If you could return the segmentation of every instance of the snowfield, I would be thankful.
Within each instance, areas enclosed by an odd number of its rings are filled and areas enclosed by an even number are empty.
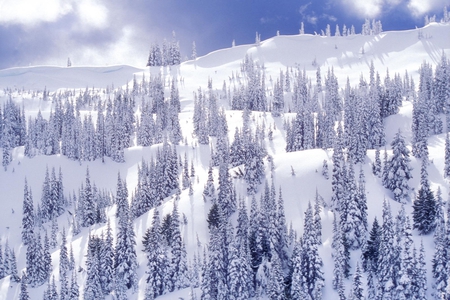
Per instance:
[[[230,144],[234,140],[235,127],[242,128],[242,111],[232,110],[222,90],[223,82],[232,91],[247,80],[239,70],[246,55],[263,65],[268,99],[273,94],[276,80],[288,67],[302,71],[315,83],[317,67],[321,68],[322,79],[333,68],[342,93],[348,79],[352,86],[358,85],[362,76],[368,81],[371,61],[383,80],[388,69],[391,79],[396,74],[404,75],[406,70],[414,80],[417,89],[419,82],[419,68],[425,60],[435,68],[443,54],[450,58],[450,24],[432,23],[423,28],[404,31],[384,32],[375,36],[356,35],[341,37],[326,37],[313,35],[277,36],[264,41],[259,45],[242,45],[216,51],[177,66],[159,67],[108,66],[104,67],[84,66],[61,67],[57,66],[33,66],[0,70],[0,103],[4,104],[10,98],[24,109],[26,119],[37,116],[39,112],[47,119],[53,108],[51,99],[59,93],[74,91],[75,98],[87,89],[105,101],[112,96],[115,89],[132,89],[133,81],[140,82],[161,73],[165,87],[165,98],[170,97],[170,82],[176,80],[180,95],[181,110],[179,117],[183,140],[176,148],[178,156],[194,164],[195,176],[192,182],[193,195],[189,195],[189,189],[182,190],[179,196],[178,209],[186,222],[181,221],[181,235],[186,246],[188,259],[192,261],[194,254],[203,256],[203,249],[209,242],[208,224],[205,220],[212,204],[203,200],[202,193],[208,177],[208,170],[211,159],[209,145],[200,145],[194,133],[194,94],[201,87],[206,95],[208,79],[218,96],[218,106],[224,107]],[[65,196],[76,194],[83,183],[88,167],[92,184],[115,194],[118,174],[126,181],[129,201],[138,183],[138,168],[144,158],[147,162],[156,157],[161,144],[144,147],[138,146],[133,135],[132,146],[124,150],[125,163],[119,163],[106,156],[105,161],[74,161],[61,154],[26,158],[24,145],[12,149],[12,160],[5,170],[0,170],[0,244],[4,247],[6,241],[15,252],[19,276],[26,267],[26,247],[21,240],[24,187],[25,178],[32,192],[35,205],[40,201],[46,168],[62,169]],[[331,286],[334,265],[332,256],[333,214],[330,207],[332,194],[331,182],[333,149],[314,149],[286,152],[286,131],[284,127],[284,118],[294,119],[294,113],[286,113],[280,117],[273,117],[270,112],[253,111],[251,115],[251,127],[264,126],[273,130],[273,138],[263,140],[268,154],[272,157],[274,169],[272,179],[268,157],[264,158],[265,178],[270,187],[273,180],[277,191],[282,188],[287,226],[291,225],[300,237],[303,233],[304,216],[310,201],[313,205],[317,190],[326,205],[320,214],[322,222],[322,245],[318,248],[322,258],[325,283],[322,299],[338,299],[338,294]],[[384,198],[389,201],[394,218],[402,205],[394,200],[392,192],[383,187],[381,179],[372,173],[372,164],[375,160],[375,150],[369,150],[361,167],[365,173],[369,229],[375,216],[381,224]],[[99,236],[107,224],[96,224],[88,228],[82,226],[80,234],[74,235],[71,228],[73,209],[69,207],[57,220],[59,229],[66,228],[68,244],[73,247],[81,298],[86,280],[86,259],[89,234]],[[435,193],[439,187],[446,203],[450,190],[448,179],[444,178],[445,133],[430,136],[428,143],[430,164],[428,171],[431,188]],[[139,291],[133,294],[128,290],[128,299],[144,299],[146,283],[147,259],[143,251],[142,238],[146,230],[151,226],[154,208],[133,221],[137,242],[136,249],[138,265]],[[390,143],[400,128],[408,146],[411,151],[413,104],[405,99],[398,114],[387,117],[384,124],[387,150],[391,156]],[[433,235],[422,236],[413,230],[413,240],[418,250],[422,239],[426,252],[428,290],[427,297],[431,297],[432,287],[431,262],[434,252]],[[6,277],[0,280],[0,299],[19,299],[20,285]],[[419,188],[421,160],[411,156],[412,178],[409,182],[411,200]],[[251,197],[247,196],[245,179],[235,176],[237,167],[230,170],[238,197],[243,197],[250,213]],[[160,217],[172,212],[176,196],[173,192],[159,207]],[[58,283],[60,233],[57,247],[51,250],[53,270],[52,275]],[[161,296],[156,299],[191,299],[187,288]],[[37,288],[28,287],[30,299],[42,299],[47,283]],[[116,205],[106,208],[106,215],[111,221],[114,235],[116,231]],[[361,250],[351,251],[351,273],[361,257]],[[82,116],[91,114],[95,125],[96,119],[95,107],[80,110]],[[329,180],[322,175],[323,160],[328,162]],[[412,216],[412,201],[405,205],[406,215]],[[264,191],[265,181],[257,188],[256,200]],[[351,277],[344,280],[347,296],[352,282]],[[218,182],[218,168],[214,167],[214,178],[217,192]],[[292,92],[285,92],[285,101],[292,99]],[[200,300],[201,288],[195,288],[196,297]],[[43,225],[50,234],[51,221]],[[235,226],[237,222],[237,212],[231,218]],[[360,164],[355,166],[355,175],[359,174]],[[136,99],[136,104],[140,105],[141,99]],[[117,299],[108,295],[105,299]],[[418,39],[419,31],[424,36]],[[366,272],[362,279],[366,283]]]

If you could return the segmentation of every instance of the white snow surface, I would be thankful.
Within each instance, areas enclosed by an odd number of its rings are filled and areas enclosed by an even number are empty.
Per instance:
[[[408,72],[418,85],[418,70],[424,60],[436,66],[444,51],[450,58],[450,24],[433,23],[423,28],[396,32],[385,32],[376,36],[321,37],[312,35],[278,36],[264,41],[259,45],[244,45],[220,50],[170,68],[138,68],[127,66],[93,67],[63,67],[47,66],[15,68],[0,70],[0,104],[8,99],[9,88],[13,100],[24,105],[26,115],[34,115],[40,109],[45,117],[50,113],[51,104],[32,96],[32,91],[45,90],[53,93],[59,90],[115,87],[131,85],[134,75],[139,81],[144,73],[146,78],[161,71],[165,77],[167,94],[169,90],[168,83],[174,78],[178,81],[181,103],[180,124],[189,144],[177,146],[178,154],[194,161],[196,174],[193,196],[189,196],[187,190],[182,191],[178,210],[187,217],[187,225],[182,225],[182,233],[190,258],[203,248],[197,246],[197,236],[203,247],[208,241],[206,217],[210,204],[204,202],[201,195],[206,181],[209,162],[209,147],[197,144],[192,132],[193,92],[200,87],[205,88],[210,77],[214,88],[220,91],[224,82],[231,87],[244,78],[238,78],[241,63],[247,53],[265,66],[267,88],[272,89],[271,77],[274,81],[286,67],[298,67],[306,70],[308,76],[314,80],[316,69],[312,64],[315,59],[324,75],[328,68],[333,68],[342,89],[348,77],[353,85],[358,83],[361,73],[368,80],[370,61],[374,62],[375,68],[384,79],[386,69],[391,74]],[[31,159],[24,157],[23,146],[13,149],[13,160],[6,171],[0,170],[0,241],[3,245],[8,238],[10,247],[15,249],[20,275],[25,266],[25,247],[21,242],[21,218],[24,182],[26,177],[32,190],[35,203],[39,202],[46,167],[61,167],[66,196],[79,188],[85,177],[86,167],[89,166],[91,180],[100,188],[106,188],[115,192],[118,172],[126,179],[130,196],[137,183],[137,166],[144,157],[147,161],[160,145],[148,147],[133,146],[125,151],[125,163],[116,163],[110,160],[89,162],[72,161],[63,156],[37,156]],[[330,174],[332,151],[318,149],[286,153],[282,118],[273,118],[270,113],[252,112],[253,126],[265,122],[266,128],[271,124],[276,124],[273,141],[266,141],[268,152],[274,157],[275,173],[275,187],[282,187],[287,223],[291,222],[298,233],[302,233],[304,213],[309,201],[313,201],[316,188],[327,203],[331,197],[331,180],[326,180],[321,174],[323,160],[328,159]],[[376,215],[380,221],[383,198],[392,199],[392,194],[382,186],[379,178],[372,175],[371,166],[375,153],[370,150],[362,167],[365,171],[368,202],[368,219],[370,223]],[[429,152],[432,163],[428,169],[433,191],[440,187],[445,201],[449,192],[449,185],[443,176],[445,135],[433,135],[429,140]],[[331,256],[332,222],[333,214],[326,209],[322,213],[323,243],[319,250],[324,263],[325,279],[324,299],[337,299],[337,294],[331,287],[333,264]],[[150,225],[153,210],[136,219],[134,223],[137,240],[139,294],[129,294],[129,299],[143,299],[145,287],[146,258],[142,250],[142,235]],[[400,127],[410,143],[412,104],[404,101],[399,114],[389,117],[386,123],[386,138],[389,143]],[[76,265],[85,268],[86,250],[89,231],[96,235],[106,228],[103,223],[89,228],[83,228],[81,234],[72,237],[72,231],[68,232],[68,242],[74,246]],[[434,245],[431,236],[421,237],[415,231],[414,238],[418,248],[422,237],[426,248],[426,259],[428,270],[428,292],[430,297],[432,279],[430,271]],[[18,299],[20,285],[13,282],[7,277],[0,281],[0,299]],[[226,110],[230,138],[233,139],[234,128],[242,125],[242,112]],[[416,191],[419,185],[420,162],[412,157],[413,178],[409,183]],[[158,299],[188,299],[189,289],[162,296]],[[169,197],[159,209],[162,215],[172,212],[174,198]],[[58,280],[59,253],[57,249],[52,252],[53,274]],[[29,290],[31,299],[42,299],[45,285]],[[67,212],[58,218],[59,228],[69,228],[69,216]],[[245,184],[243,180],[235,180],[238,193],[245,197]],[[81,296],[84,287],[85,271],[77,273]],[[352,256],[353,269],[360,256],[360,251],[353,251]],[[115,225],[115,206],[106,212]],[[390,201],[394,213],[400,209],[400,203]],[[266,178],[270,181],[270,172],[266,161]],[[407,215],[412,212],[412,204],[406,206]],[[418,39],[419,29],[423,34],[425,39]],[[291,176],[291,166],[295,171],[295,176]],[[214,179],[217,185],[217,169]],[[250,208],[250,197],[246,206]],[[350,281],[346,281],[348,291]],[[197,298],[201,294],[197,288]],[[236,79],[231,79],[233,72]]]

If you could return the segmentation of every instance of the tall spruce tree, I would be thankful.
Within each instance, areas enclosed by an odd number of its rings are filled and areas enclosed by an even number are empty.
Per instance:
[[[402,136],[400,131],[398,131],[395,136],[391,144],[393,152],[393,156],[389,159],[387,169],[387,176],[385,184],[385,187],[392,191],[394,194],[394,199],[399,202],[407,200],[408,198],[410,188],[408,184],[408,180],[412,178],[411,170],[412,169],[409,164],[410,161],[409,156],[409,151],[406,147],[404,137]]]
[[[35,221],[34,208],[31,190],[28,189],[27,180],[25,180],[24,195],[23,207],[22,226],[22,240],[25,245],[29,244],[33,238],[35,225]]]
[[[436,225],[436,202],[433,193],[430,188],[428,177],[427,167],[428,163],[427,159],[423,159],[421,169],[421,186],[419,190],[416,198],[413,204],[413,214],[414,228],[418,229],[419,233],[424,235],[428,234],[433,231]]]

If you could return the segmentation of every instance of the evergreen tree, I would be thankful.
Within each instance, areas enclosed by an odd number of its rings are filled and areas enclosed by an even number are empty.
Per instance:
[[[357,263],[355,272],[353,278],[351,290],[350,294],[349,299],[354,300],[363,300],[364,298],[364,292],[362,280],[362,275],[360,270],[359,263]]]
[[[242,248],[242,245],[239,245],[236,240],[236,243],[232,243],[229,248],[230,262],[228,266],[229,286],[229,299],[240,300],[249,299],[251,294],[252,286],[252,275],[248,263],[247,257],[247,253],[240,255],[238,248]]]
[[[112,230],[110,224],[109,219],[108,219],[105,239],[102,238],[103,242],[101,245],[100,250],[99,267],[100,265],[100,282],[102,290],[104,295],[107,295],[111,293],[114,287],[114,256],[113,239]]]
[[[165,289],[164,286],[165,283],[163,279],[165,278],[167,272],[166,261],[167,257],[164,249],[162,243],[160,219],[159,218],[159,213],[157,209],[155,209],[153,215],[152,226],[148,229],[144,238],[144,250],[147,256],[147,263],[148,269],[146,273],[148,274],[146,281],[146,297],[151,297],[150,300],[162,294]]]
[[[206,202],[210,201],[211,203],[215,203],[216,199],[214,182],[212,165],[210,165],[208,171],[208,177],[207,182],[205,185],[203,193],[203,200]]]
[[[449,178],[450,178],[450,140],[449,133],[446,134],[445,147],[445,151],[444,170],[444,177]]]
[[[170,265],[170,269],[171,273],[169,285],[169,291],[171,291],[185,288],[189,286],[188,278],[187,277],[188,273],[186,257],[186,252],[185,245],[181,238],[179,215],[176,200],[174,206],[172,213],[172,220],[171,224],[172,240],[171,255],[172,259]]]
[[[61,286],[60,293],[60,297],[64,299],[68,299],[68,292],[67,288],[68,280],[68,276],[70,267],[66,243],[66,235],[64,227],[63,229],[60,249],[59,270],[59,275]]]
[[[345,173],[345,162],[342,150],[342,129],[339,125],[338,130],[338,134],[335,142],[332,160],[333,160],[332,181],[332,190],[333,192],[331,200],[331,205],[334,210],[339,211],[341,204],[344,200],[345,196],[345,185],[344,181]]]
[[[413,214],[414,228],[418,229],[421,234],[427,234],[433,231],[436,225],[436,202],[433,194],[430,188],[428,179],[427,166],[428,163],[426,159],[422,159],[421,176],[421,186],[419,190],[416,198],[413,204]]]
[[[26,275],[27,274],[23,273],[22,278],[20,291],[19,300],[30,300],[30,297],[28,292],[27,283]]]
[[[427,283],[425,256],[425,250],[423,245],[423,241],[421,241],[421,245],[419,255],[417,262],[416,271],[417,273],[415,281],[415,286],[416,292],[415,299],[426,299]]]
[[[380,246],[379,250],[377,271],[379,282],[379,291],[378,295],[381,297],[388,298],[390,299],[393,295],[395,287],[394,284],[394,262],[395,264],[394,250],[392,246],[395,242],[394,231],[394,224],[392,218],[391,209],[387,201],[388,200],[384,200],[383,207],[383,224],[381,230]]]
[[[91,300],[92,299],[104,299],[104,298],[101,286],[100,271],[100,250],[102,241],[99,237],[93,236],[89,236],[88,249],[86,264],[87,273],[86,282],[84,289],[84,293],[83,298]]]
[[[42,285],[48,279],[47,266],[45,265],[46,261],[45,262],[43,247],[42,247],[40,234],[36,234],[27,247],[26,258],[27,280],[31,287],[36,287]]]
[[[133,293],[137,291],[137,286],[138,282],[137,277],[136,270],[138,266],[137,261],[137,257],[135,248],[136,244],[135,239],[135,233],[133,228],[133,224],[129,216],[129,209],[126,203],[124,211],[121,215],[121,219],[119,219],[119,223],[116,240],[115,257],[114,261],[115,267],[115,277],[116,295],[118,299],[125,299],[126,295],[125,294],[127,289],[132,289]]]
[[[28,245],[31,241],[33,239],[35,223],[34,209],[32,195],[31,190],[28,189],[27,180],[25,180],[24,195],[23,207],[22,226],[22,240],[25,245]]]
[[[308,208],[305,213],[304,226],[303,244],[301,256],[301,271],[304,277],[304,289],[309,297],[314,300],[322,298],[322,290],[324,286],[324,278],[322,268],[322,260],[319,255],[318,250],[318,246],[316,242],[316,237],[313,235],[317,232],[314,228],[312,205],[309,202]]]
[[[434,237],[435,249],[432,261],[432,272],[434,280],[433,286],[434,290],[433,292],[435,299],[442,299],[446,292],[447,287],[448,275],[448,271],[447,252],[446,245],[447,241],[445,225],[445,221],[443,217],[442,201],[438,196],[437,211],[437,217],[436,228],[434,233]]]
[[[87,167],[86,173],[85,186],[82,191],[83,195],[82,200],[82,222],[81,222],[83,227],[88,227],[96,223],[97,220],[96,215],[96,207],[95,196],[92,189],[89,173],[89,169]]]
[[[387,181],[385,186],[389,189],[394,193],[394,197],[396,201],[401,202],[408,198],[409,190],[408,180],[412,178],[411,171],[412,169],[409,165],[410,160],[409,157],[409,151],[406,147],[405,142],[403,137],[399,131],[395,136],[391,144],[393,152],[393,157],[391,157],[388,163],[387,172]]]
[[[69,294],[69,300],[78,300],[79,298],[79,286],[78,286],[75,272],[73,272],[71,282]]]
[[[302,272],[302,241],[296,243],[293,252],[291,260],[292,268],[292,273],[291,296],[292,299],[307,299],[311,297],[308,294],[307,286],[305,284],[305,277]]]

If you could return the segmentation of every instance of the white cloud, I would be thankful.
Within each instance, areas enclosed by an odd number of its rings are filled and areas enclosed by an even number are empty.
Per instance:
[[[127,64],[142,67],[145,63],[147,59],[147,45],[138,37],[136,29],[131,26],[125,26],[121,31],[117,33],[120,37],[112,43],[102,48],[94,46],[78,46],[78,48],[71,48],[71,52],[70,56],[73,62],[79,65],[104,65]]]
[[[318,18],[316,16],[312,16],[308,15],[307,17],[306,15],[306,21],[311,24],[317,24]]]
[[[77,5],[77,11],[78,17],[80,21],[80,25],[84,30],[88,30],[92,28],[98,29],[105,28],[108,24],[108,9],[102,4],[95,0],[81,0]]]
[[[375,18],[376,17],[381,13],[384,2],[383,0],[363,0],[365,1],[357,0],[343,0],[343,4],[349,6],[352,10],[361,15],[365,17],[371,18]],[[396,0],[390,0],[393,1],[398,1]]]
[[[41,22],[53,22],[59,19],[60,17],[69,13],[73,10],[72,1],[68,0],[0,0],[0,24],[18,24],[31,26]]]
[[[342,4],[356,13],[362,16],[369,18],[374,18],[379,17],[382,12],[391,8],[401,5],[405,5],[405,1],[403,0],[342,0]],[[448,0],[409,0],[406,5],[413,15],[417,17],[422,16],[432,11],[441,10],[447,3],[448,5]]]
[[[408,4],[408,7],[414,16],[418,17],[428,13],[432,11],[438,10],[442,10],[447,3],[448,6],[448,1],[444,0],[426,0],[428,1],[420,0],[410,0]]]

